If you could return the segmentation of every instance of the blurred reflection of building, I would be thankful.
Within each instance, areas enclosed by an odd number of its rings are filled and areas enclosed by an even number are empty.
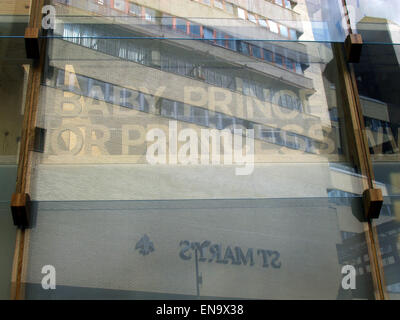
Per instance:
[[[336,93],[337,79],[326,77],[326,63],[335,64],[329,45],[301,43],[302,39],[320,40],[336,21],[328,21],[325,10],[320,17],[329,25],[310,24],[310,15],[315,12],[302,1],[193,1],[57,0],[57,25],[49,43],[48,58],[41,90],[39,124],[47,129],[46,152],[37,157],[33,175],[32,196],[37,201],[72,201],[133,200],[221,199],[306,198],[302,207],[274,204],[268,211],[286,218],[273,220],[271,228],[282,231],[290,241],[280,243],[282,255],[292,252],[290,268],[298,268],[301,279],[313,279],[329,275],[321,288],[317,286],[307,295],[334,298],[340,283],[340,267],[364,254],[366,241],[361,238],[360,209],[336,202],[342,199],[360,201],[362,177],[348,166],[340,113],[341,102]],[[152,167],[146,161],[147,143],[136,143],[142,125],[145,129],[155,127],[168,128],[169,121],[177,121],[179,128],[230,130],[234,128],[255,129],[256,174],[249,177],[235,177],[229,166],[201,167],[182,166]],[[228,226],[217,220],[226,229],[233,229],[223,240],[240,237],[246,247],[250,241],[263,242],[264,238],[247,239],[247,229],[225,213]],[[275,293],[261,288],[257,293],[239,286],[240,290],[224,292],[224,296],[271,298]],[[304,256],[296,261],[295,249],[308,254],[315,265],[305,265]],[[160,238],[156,245],[177,236],[166,230],[157,234]],[[366,275],[360,282],[366,283],[359,297],[369,298],[371,293]],[[330,205],[308,205],[307,199],[329,199]],[[354,253],[346,235],[360,234]],[[301,236],[299,230],[307,230],[309,222],[318,225],[316,232]],[[306,295],[306,286],[290,292],[294,297]],[[135,274],[150,281],[153,286],[157,285],[151,273]],[[143,228],[155,228],[148,221],[136,220]],[[246,204],[245,210],[254,216],[254,203]],[[38,261],[49,252],[40,251],[31,261]],[[211,225],[206,223],[200,233],[210,234]],[[359,273],[368,274],[367,264],[359,266]],[[277,283],[276,287],[292,288],[289,283]],[[44,240],[39,236],[31,246],[38,245]],[[200,206],[195,213],[210,214]],[[129,272],[144,261],[137,259]],[[269,213],[261,220],[267,224],[271,218]],[[297,213],[306,215],[305,220],[294,217]],[[274,241],[272,234],[270,229],[266,239]],[[282,279],[291,274],[284,268]],[[300,247],[290,246],[297,239]],[[138,165],[134,171],[126,165]],[[319,36],[313,32],[320,27]],[[339,37],[335,34],[324,40]],[[73,253],[78,255],[86,247]],[[256,213],[263,214],[261,206]]]

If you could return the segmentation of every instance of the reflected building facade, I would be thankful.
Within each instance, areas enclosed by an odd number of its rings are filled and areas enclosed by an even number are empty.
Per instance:
[[[146,0],[51,0],[56,12],[54,30],[48,30],[44,37],[47,44],[38,91],[36,126],[45,129],[44,149],[32,153],[29,191],[33,204],[34,220],[29,232],[24,293],[26,299],[53,298],[190,298],[319,299],[374,298],[369,247],[366,240],[362,201],[365,176],[354,166],[343,109],[345,103],[340,92],[338,64],[330,43],[340,32],[328,36],[325,31],[334,32],[333,21],[325,20],[326,9],[311,1],[182,0],[178,1]],[[49,292],[41,288],[41,271],[44,261],[55,266],[57,273],[57,290]],[[346,291],[341,286],[341,267],[348,264],[356,266],[358,290]],[[376,104],[389,104],[387,100],[375,101],[367,94],[361,98],[367,120],[369,110],[377,110]],[[20,91],[29,85],[29,65],[19,69]],[[386,198],[391,195],[386,183],[376,181]],[[317,31],[315,13],[326,23]],[[12,9],[29,15],[29,5]],[[382,212],[393,212],[386,202]],[[332,8],[340,16],[340,5]],[[383,230],[387,224],[382,223],[377,230]],[[18,133],[22,126],[12,126]]]

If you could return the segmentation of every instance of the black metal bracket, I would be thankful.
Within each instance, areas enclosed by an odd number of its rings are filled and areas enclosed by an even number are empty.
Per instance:
[[[40,54],[39,33],[39,28],[31,27],[29,27],[25,29],[25,34],[24,38],[25,42],[26,55],[28,59],[32,59],[36,60],[40,58]]]
[[[346,59],[348,63],[359,63],[361,55],[362,50],[363,42],[362,36],[359,34],[349,34],[346,39],[345,41],[345,45]]]
[[[383,203],[383,199],[382,190],[380,189],[368,189],[363,192],[363,202],[366,218],[367,220],[374,219],[378,219],[380,214]]]
[[[30,195],[23,193],[13,193],[11,201],[11,209],[14,225],[20,228],[26,228],[30,226],[31,220],[31,204]]]
[[[37,127],[35,127],[34,130],[34,136],[32,140],[33,142],[32,141],[31,151],[37,152],[40,153],[44,153],[45,143],[45,139],[47,130],[43,128]]]

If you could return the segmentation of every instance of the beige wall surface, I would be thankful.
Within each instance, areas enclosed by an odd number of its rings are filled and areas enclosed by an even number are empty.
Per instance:
[[[30,6],[31,0],[0,0],[0,15],[28,15],[30,10]]]
[[[185,244],[181,241],[198,242],[209,241],[204,250],[204,257],[208,260],[199,262],[199,271],[204,279],[199,293],[204,296],[273,299],[335,299],[340,286],[341,276],[336,245],[341,242],[335,209],[329,208],[327,203],[296,201],[292,199],[272,202],[239,200],[186,202],[132,202],[122,203],[114,202],[98,204],[52,202],[39,204],[39,213],[35,228],[31,235],[30,256],[27,283],[40,283],[42,266],[49,263],[57,269],[57,285],[65,286],[113,289],[196,295],[194,252],[189,249],[183,253],[188,258],[183,260],[180,254]],[[245,256],[249,249],[253,250],[254,265],[241,263],[236,265],[228,257],[225,263],[217,263],[209,250],[214,243],[221,246],[221,259],[225,258],[229,246],[235,253],[235,247],[240,247]],[[144,235],[148,236],[155,250],[145,255],[140,254],[140,241]],[[271,254],[268,267],[264,267],[258,249],[271,250]],[[360,224],[356,232],[362,232]]]

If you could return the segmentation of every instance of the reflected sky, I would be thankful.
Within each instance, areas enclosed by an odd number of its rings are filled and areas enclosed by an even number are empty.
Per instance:
[[[344,16],[342,0],[306,0],[307,7],[309,16],[312,22],[313,31],[315,40],[320,41],[337,41],[342,42],[346,36],[347,24]],[[366,16],[372,17],[385,18],[394,23],[400,25],[400,0],[346,0],[350,15],[350,19],[352,23],[352,28],[355,29],[358,22]]]
[[[394,22],[400,24],[400,0],[347,0],[348,5],[351,5],[355,7],[357,12],[357,20],[363,19],[361,17],[367,16],[385,18]]]

